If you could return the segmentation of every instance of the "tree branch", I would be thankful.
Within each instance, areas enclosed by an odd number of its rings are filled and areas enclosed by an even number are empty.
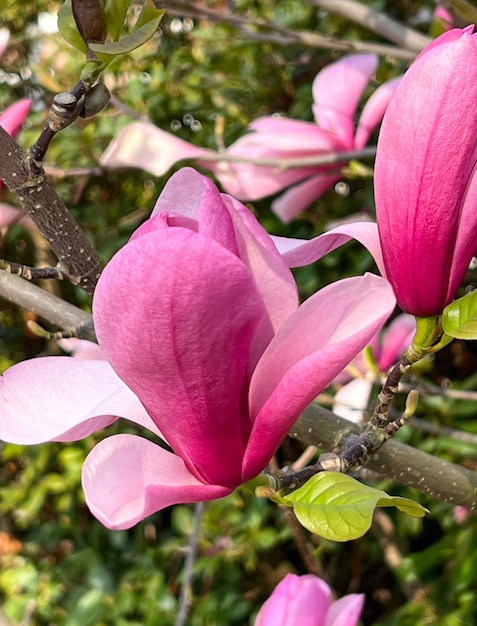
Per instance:
[[[355,0],[311,0],[312,4],[359,24],[365,28],[374,32],[403,48],[417,54],[427,45],[432,41],[432,39],[413,29],[385,15],[370,8]]]
[[[29,156],[4,129],[0,127],[0,174],[5,183],[17,197],[26,211],[50,245],[60,262],[60,268],[73,284],[78,284],[89,293],[93,293],[102,265],[102,260],[78,224],[71,215],[61,199],[50,185],[42,168],[38,170],[33,166]]]
[[[460,466],[450,463],[390,438],[366,463],[365,467],[399,483],[416,489],[423,493],[440,500],[467,507],[471,510],[477,510],[477,474]],[[311,405],[305,409],[289,434],[290,436],[328,451],[335,449],[350,433],[359,433],[359,426],[348,421],[317,405]]]

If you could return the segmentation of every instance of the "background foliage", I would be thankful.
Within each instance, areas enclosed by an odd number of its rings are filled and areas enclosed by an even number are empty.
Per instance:
[[[147,217],[165,181],[141,172],[97,173],[97,160],[119,128],[138,116],[148,118],[162,128],[196,144],[214,148],[223,141],[226,145],[242,134],[248,122],[261,115],[277,113],[311,121],[311,82],[319,69],[339,56],[336,52],[261,41],[245,35],[229,24],[165,15],[158,34],[148,45],[115,62],[105,77],[115,99],[100,118],[68,128],[55,139],[46,157],[56,188],[106,260],[125,243],[132,231]],[[393,511],[378,511],[371,532],[362,540],[337,545],[308,534],[277,506],[241,492],[204,506],[189,625],[194,626],[239,626],[251,624],[260,605],[286,572],[316,572],[329,581],[338,594],[363,591],[367,595],[363,624],[411,626],[417,624],[466,625],[477,623],[477,521],[472,515],[460,523],[453,508],[392,484],[381,485],[391,493],[419,499],[432,512],[424,519],[414,519]],[[112,532],[103,528],[86,509],[79,479],[82,461],[93,444],[93,438],[77,443],[25,448],[6,444],[2,447],[0,474],[0,601],[11,623],[41,626],[167,626],[175,623],[186,545],[194,525],[194,506],[179,506],[156,514],[132,530]],[[12,33],[10,47],[1,62],[0,108],[27,94],[35,102],[20,142],[27,147],[37,139],[54,93],[72,88],[79,74],[82,60],[57,34],[41,34],[36,23],[39,12],[56,12],[60,3],[47,0],[20,3],[10,0],[2,3],[0,20]],[[426,426],[443,425],[449,429],[425,433],[418,422],[398,435],[405,441],[475,470],[477,429],[475,399],[457,400],[441,394],[422,397],[417,414]],[[232,11],[251,20],[261,18],[291,29],[315,30],[341,38],[377,40],[367,30],[320,10],[303,0],[238,0],[231,2],[209,0],[203,6]],[[287,228],[269,212],[270,199],[255,203],[253,208],[269,232],[308,238],[322,231],[328,223],[366,208],[373,212],[372,184],[368,177],[348,181],[344,195],[331,191]],[[58,345],[33,337],[24,324],[32,316],[2,302],[0,317],[0,370],[22,359],[44,353],[60,353]],[[367,252],[350,244],[315,265],[296,272],[303,298],[328,282],[372,268]],[[450,379],[454,389],[475,390],[475,346],[456,341],[420,373],[421,379],[445,387]],[[0,257],[33,265],[51,254],[39,237],[17,224],[0,242]],[[428,32],[434,3],[378,0],[364,3]],[[380,63],[376,84],[405,70],[405,62],[387,58]],[[88,310],[89,298],[69,285],[47,287]],[[292,461],[297,454],[296,443],[286,442],[279,454],[281,462]],[[454,428],[467,431],[469,436],[456,438]],[[80,175],[67,175],[72,168],[86,168]]]

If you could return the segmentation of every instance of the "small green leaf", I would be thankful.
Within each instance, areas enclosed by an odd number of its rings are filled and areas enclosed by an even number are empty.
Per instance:
[[[73,14],[71,0],[65,0],[58,13],[58,28],[61,34],[67,42],[75,48],[83,53],[86,53],[86,45],[77,27]]]
[[[106,0],[105,7],[105,11],[108,33],[113,41],[117,41],[119,39],[126,17],[128,9],[130,4],[130,0]]]
[[[390,496],[383,491],[364,485],[347,475],[334,472],[321,472],[312,477],[307,483],[294,492],[283,497],[284,501],[292,505],[298,519],[305,528],[318,535],[334,541],[349,541],[363,536],[370,528],[375,507],[395,506],[400,510],[414,517],[423,517],[427,510],[416,502],[405,498]]]
[[[128,53],[146,43],[156,32],[164,12],[156,9],[152,1],[153,0],[149,0],[144,6],[133,32],[123,37],[117,41],[100,44],[90,44],[90,47],[96,54],[101,61],[108,63],[117,55]]]
[[[442,318],[442,326],[446,334],[457,339],[472,340],[477,339],[477,290],[475,290],[449,304],[444,310]]]

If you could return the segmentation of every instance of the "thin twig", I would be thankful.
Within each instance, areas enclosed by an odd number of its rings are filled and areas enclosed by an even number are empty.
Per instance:
[[[200,529],[204,508],[204,502],[195,503],[194,512],[194,525],[187,544],[183,573],[183,577],[179,601],[179,608],[175,624],[175,626],[185,626],[192,602],[192,593],[193,571],[197,553]]]

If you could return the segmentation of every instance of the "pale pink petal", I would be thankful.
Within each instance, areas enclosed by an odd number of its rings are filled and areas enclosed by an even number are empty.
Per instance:
[[[229,494],[232,490],[221,486],[204,484],[189,472],[181,458],[167,451],[150,441],[134,435],[121,434],[104,439],[92,449],[83,466],[82,482],[87,504],[91,511],[107,528],[126,530],[153,513],[174,504],[195,502],[215,499]]]
[[[357,626],[363,609],[365,598],[364,594],[349,594],[332,603],[325,621],[325,626]]]
[[[120,129],[100,159],[100,163],[103,167],[111,169],[118,168],[140,168],[156,176],[162,176],[178,161],[186,159],[195,159],[211,151],[197,147],[177,137],[158,128],[151,123],[142,121],[136,121]]]
[[[241,462],[246,438],[250,428],[242,397],[251,343],[256,328],[267,314],[250,272],[238,258],[214,241],[183,228],[167,228],[148,233],[131,241],[115,255],[103,271],[96,288],[93,304],[93,315],[99,343],[118,374],[139,397],[177,454],[184,459],[189,469],[208,483],[237,486],[241,481]]]
[[[23,123],[28,115],[31,105],[31,99],[24,98],[15,102],[0,114],[0,124],[11,136],[15,137],[19,132]]]
[[[285,436],[301,412],[370,341],[392,312],[395,305],[395,298],[389,283],[378,276],[367,274],[363,276],[345,279],[329,285],[312,296],[283,324],[258,363],[250,382],[249,403],[251,417],[255,419],[244,459],[244,481],[261,471],[280,442]]]
[[[1,28],[0,29],[0,56],[1,56],[7,47],[10,35],[10,33],[8,29],[3,27]]]
[[[289,267],[300,267],[314,262],[354,238],[365,246],[371,254],[381,274],[385,276],[381,247],[376,223],[364,221],[350,224],[344,224],[310,240],[305,240],[275,236],[271,237]]]
[[[24,212],[20,209],[8,204],[2,202],[0,205],[0,228],[8,228],[15,223],[22,219]]]
[[[378,59],[374,54],[352,54],[344,57],[338,61],[328,65],[317,74],[312,86],[312,91],[314,103],[313,111],[317,124],[336,133],[348,149],[352,149],[354,144],[354,119],[359,102],[370,79],[377,69]]]
[[[94,359],[105,360],[106,358],[99,345],[93,342],[75,338],[67,338],[58,340],[58,345],[66,352],[75,358],[86,359]]]
[[[354,423],[362,424],[364,411],[367,410],[371,391],[372,391],[372,382],[364,378],[354,378],[339,389],[334,396],[332,409],[334,413]]]
[[[371,134],[376,128],[381,121],[391,98],[402,77],[397,77],[382,84],[370,97],[363,108],[355,134],[354,145],[355,150],[359,150],[365,147],[369,139]]]
[[[44,357],[21,362],[7,370],[0,379],[0,439],[17,444],[33,444],[48,441],[70,441],[80,439],[111,424],[120,416],[141,424],[148,423],[150,419],[138,399],[120,380],[106,361],[90,361],[65,357]]]
[[[281,196],[272,202],[271,209],[284,223],[288,223],[294,219],[294,217],[310,206],[312,202],[316,200],[332,186],[342,178],[336,175],[316,174],[310,179],[298,184],[284,192]]]
[[[269,598],[263,605],[255,621],[255,626],[325,626],[325,621],[331,602],[331,591],[329,587],[324,581],[313,575],[297,576],[293,574],[287,574],[283,580],[279,583]]]

